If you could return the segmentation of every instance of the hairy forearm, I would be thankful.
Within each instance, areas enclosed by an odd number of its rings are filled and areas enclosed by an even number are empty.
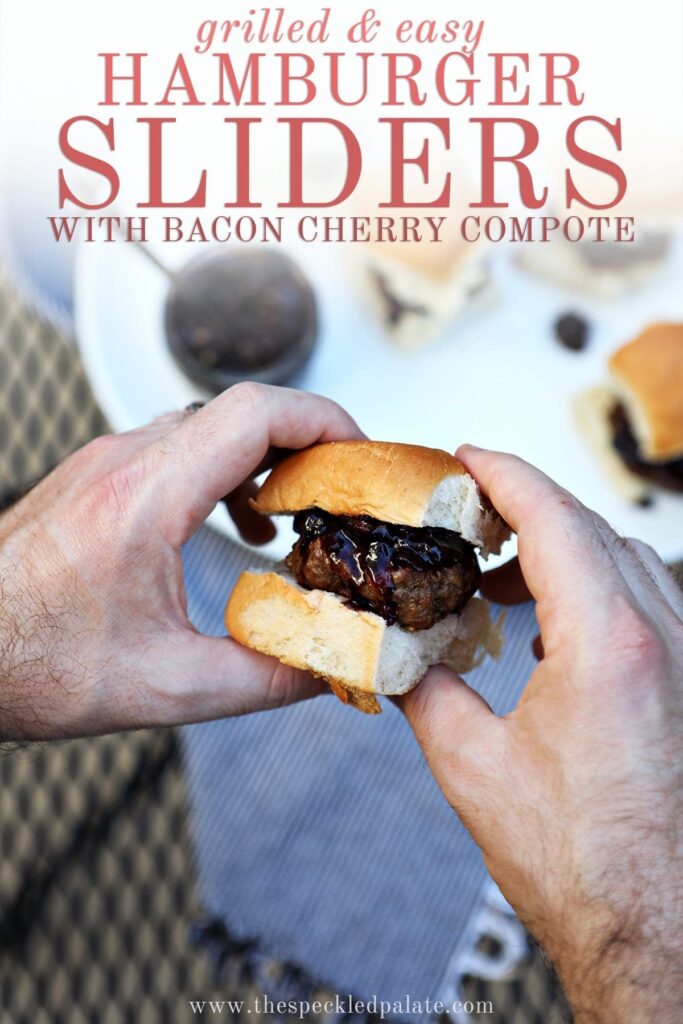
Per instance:
[[[36,593],[20,580],[18,567],[10,565],[4,553],[0,553],[0,675],[1,685],[0,708],[0,740],[21,740],[41,737],[49,732],[50,713],[60,681],[52,670],[50,654],[56,640],[57,625],[54,618]]]
[[[28,722],[32,700],[33,682],[26,678],[26,662],[34,661],[34,656],[28,656],[26,616],[19,613],[20,601],[18,596],[17,579],[18,566],[13,561],[10,553],[7,529],[7,513],[2,520],[3,537],[0,546],[0,741],[13,741],[27,738]]]
[[[0,525],[0,740],[7,741],[50,738],[71,733],[71,724],[89,713],[83,685],[85,670],[83,663],[89,648],[83,627],[78,633],[72,620],[73,590],[66,587],[64,578],[73,573],[46,529],[30,516],[21,516],[21,505],[2,516]]]
[[[612,1024],[616,1021],[656,1021],[660,1024],[678,1024],[683,1003],[683,948],[678,934],[674,932],[669,939],[634,944],[615,935],[612,946],[599,952],[597,958],[588,964],[578,958],[570,965],[558,964],[558,974],[573,1011],[575,1024]]]
[[[570,1004],[576,1024],[610,1024],[629,1020],[656,1021],[660,1024],[678,1024],[683,1003],[683,936],[679,927],[683,916],[683,877],[680,872],[682,857],[678,812],[670,824],[644,821],[632,804],[632,794],[612,792],[612,805],[592,803],[589,799],[562,818],[544,815],[545,869],[528,865],[528,853],[519,841],[517,865],[527,865],[523,881],[503,870],[495,859],[487,863],[504,890],[508,890],[526,927],[535,937],[553,967]],[[640,762],[642,770],[651,770],[649,801],[654,808],[662,797],[657,787],[660,770],[657,760],[664,752],[658,748],[652,755],[653,763]],[[670,796],[674,807],[680,807],[681,794],[677,786]],[[617,818],[623,827],[618,844],[613,837]],[[583,838],[578,843],[571,833],[572,825]],[[548,849],[556,851],[549,865]]]
[[[620,898],[618,905],[597,899],[582,907],[577,900],[575,921],[554,929],[543,945],[554,966],[573,1011],[575,1024],[612,1024],[616,1021],[637,1020],[657,1020],[658,1024],[678,1024],[683,1003],[683,940],[680,931],[683,907],[677,879],[673,876],[668,879],[657,879],[644,900],[642,890],[634,887],[630,904]],[[658,872],[653,864],[653,877]]]

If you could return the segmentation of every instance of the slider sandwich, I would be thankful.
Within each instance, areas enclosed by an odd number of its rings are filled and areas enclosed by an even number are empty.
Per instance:
[[[681,191],[676,168],[661,147],[667,143],[656,119],[649,119],[649,123],[633,128],[642,150],[659,170],[657,175],[629,175],[628,188],[621,202],[614,206],[614,180],[607,174],[596,177],[593,168],[574,162],[571,171],[572,184],[582,196],[590,197],[598,206],[591,208],[573,205],[570,210],[548,209],[547,213],[566,225],[568,237],[560,230],[553,232],[550,244],[521,244],[518,259],[523,268],[565,288],[603,299],[615,298],[644,285],[663,269],[673,249],[681,218]],[[550,158],[550,192],[564,189],[567,173],[566,150],[563,144]],[[605,218],[594,218],[597,211],[607,213]],[[590,134],[599,128],[584,126]],[[601,226],[596,240],[597,220]],[[597,133],[592,144],[599,145]],[[659,151],[659,159],[652,154]]]
[[[553,232],[547,245],[537,242],[521,245],[517,260],[522,268],[563,288],[574,290],[599,299],[614,299],[631,289],[641,286],[662,269],[673,244],[674,232],[655,224],[648,228],[638,221],[638,235],[630,234],[618,242],[612,237],[596,241],[591,231],[588,217],[583,218],[583,226],[578,214],[572,214],[571,220],[565,216],[565,221],[575,237],[568,239],[559,229]],[[552,209],[547,216],[562,223],[563,217]],[[618,229],[613,227],[604,229],[616,234]]]
[[[683,323],[655,323],[648,327],[634,340],[615,351],[609,359],[610,381],[579,396],[576,407],[579,425],[600,456],[605,471],[623,495],[636,503],[649,504],[651,486],[683,493]]]
[[[437,210],[433,216],[407,217],[405,209],[382,207],[383,216],[376,219],[394,226],[375,236],[360,247],[348,247],[352,254],[352,270],[369,307],[393,344],[401,350],[416,350],[435,340],[463,316],[492,304],[496,297],[496,289],[491,277],[487,256],[490,247],[486,241],[466,241],[460,233],[461,216],[468,210],[453,206],[446,211]],[[361,202],[374,206],[381,200],[379,196],[369,191]],[[365,207],[359,205],[357,209],[360,214]]]
[[[364,254],[366,284],[372,303],[385,330],[399,348],[412,349],[420,347],[433,339],[474,304],[479,306],[492,297],[489,271],[481,245],[448,237],[444,241],[396,242],[369,243]]]
[[[474,596],[481,579],[476,547],[484,557],[497,552],[511,533],[459,461],[444,451],[410,445],[365,441],[327,443],[290,456],[273,470],[253,501],[254,509],[266,515],[292,514],[299,538],[284,564],[269,571],[251,571],[241,574],[226,607],[226,625],[231,636],[246,646],[326,679],[339,698],[369,713],[380,712],[377,695],[403,694],[415,686],[432,663],[445,662],[461,673],[470,670],[488,653],[498,656],[501,644],[500,623],[493,623],[487,602]]]

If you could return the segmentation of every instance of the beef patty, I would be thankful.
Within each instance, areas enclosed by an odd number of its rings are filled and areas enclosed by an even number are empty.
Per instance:
[[[285,562],[300,585],[309,589],[319,589],[345,596],[353,607],[373,611],[390,623],[397,622],[408,630],[427,630],[447,615],[461,610],[477,589],[481,575],[474,547],[454,532],[438,528],[416,528],[386,523],[368,516],[334,516],[317,508],[303,511],[295,515],[294,528],[301,536]]]

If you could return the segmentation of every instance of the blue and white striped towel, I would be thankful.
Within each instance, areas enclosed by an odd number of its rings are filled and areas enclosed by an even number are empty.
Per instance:
[[[479,921],[492,919],[486,900],[492,886],[478,850],[441,795],[402,715],[387,701],[382,716],[365,716],[329,697],[290,708],[186,728],[183,739],[201,896],[206,913],[223,922],[233,938],[254,940],[262,951],[295,965],[336,992],[379,1001],[456,999],[462,971],[476,972],[480,959],[473,951]],[[225,600],[240,570],[265,564],[262,559],[206,529],[187,545],[184,555],[191,619],[202,632],[221,635]],[[534,664],[530,644],[536,629],[533,608],[529,605],[509,611],[506,622],[507,641],[501,662],[488,661],[467,678],[499,713],[514,707]],[[524,932],[508,919],[498,935],[508,946],[506,964],[520,955]],[[400,1014],[410,1019],[422,1018],[421,1013]]]

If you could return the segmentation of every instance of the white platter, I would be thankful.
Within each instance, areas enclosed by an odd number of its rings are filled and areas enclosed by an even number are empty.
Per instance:
[[[445,338],[413,354],[396,351],[368,309],[342,254],[336,246],[307,246],[291,251],[311,279],[319,298],[322,328],[316,352],[303,377],[303,387],[332,397],[350,410],[370,437],[431,445],[452,450],[462,441],[513,451],[539,466],[609,520],[621,533],[646,540],[668,560],[683,558],[683,498],[661,493],[652,507],[643,510],[629,505],[613,490],[573,425],[570,403],[576,393],[603,380],[607,354],[653,319],[683,318],[683,296],[678,285],[682,277],[683,255],[679,245],[665,271],[651,285],[608,303],[573,295],[517,270],[507,255],[499,252],[493,267],[501,300],[493,307],[454,324]],[[124,431],[204,396],[179,370],[166,348],[162,316],[168,280],[135,245],[82,245],[76,267],[76,329],[84,364],[97,398],[114,431]],[[556,316],[572,308],[584,313],[592,323],[591,345],[582,354],[570,353],[554,342],[551,325]],[[286,521],[265,551],[278,559],[290,549],[293,535]],[[213,526],[236,539],[237,533],[223,507],[210,518]],[[196,254],[196,246],[167,247],[176,265]]]

